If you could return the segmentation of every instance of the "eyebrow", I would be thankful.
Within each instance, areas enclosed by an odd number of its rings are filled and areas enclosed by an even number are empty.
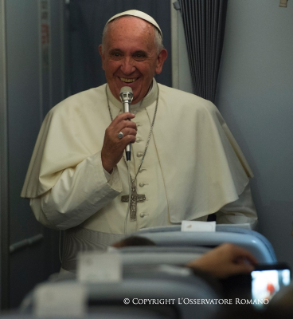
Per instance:
[[[109,51],[110,52],[121,52],[123,51],[117,48],[114,48]]]
[[[139,51],[135,51],[134,54],[142,54],[147,55],[147,52],[142,50],[137,50]]]
[[[142,50],[138,50],[134,52],[133,51],[132,55],[135,54],[139,54],[148,55],[148,53],[146,51]],[[116,52],[123,53],[123,50],[122,50],[118,48],[114,48],[110,50],[109,53],[114,53]]]

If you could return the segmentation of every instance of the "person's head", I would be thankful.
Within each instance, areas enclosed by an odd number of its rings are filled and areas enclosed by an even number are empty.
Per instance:
[[[137,236],[132,236],[125,238],[111,245],[111,246],[115,248],[119,248],[133,246],[155,246],[155,243],[152,241],[146,238]]]
[[[120,89],[126,85],[132,88],[134,97],[132,103],[134,104],[142,100],[148,92],[154,75],[161,73],[164,61],[167,57],[167,51],[163,48],[161,31],[153,23],[157,24],[152,18],[142,13],[148,19],[155,22],[149,22],[142,18],[126,14],[115,18],[106,24],[103,34],[103,42],[98,49],[102,58],[102,66],[105,72],[106,78],[110,89],[115,98],[119,100]],[[134,11],[134,15],[138,14],[140,17],[139,11]]]

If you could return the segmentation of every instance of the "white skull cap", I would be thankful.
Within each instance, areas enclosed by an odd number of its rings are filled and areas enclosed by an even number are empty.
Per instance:
[[[117,14],[112,17],[107,21],[106,25],[113,20],[123,16],[132,16],[137,17],[146,21],[150,23],[157,28],[157,29],[162,37],[163,37],[163,35],[162,31],[156,21],[149,15],[141,11],[137,10],[128,10]]]

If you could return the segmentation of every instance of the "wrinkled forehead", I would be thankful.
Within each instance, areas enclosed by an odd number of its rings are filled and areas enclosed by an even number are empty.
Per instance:
[[[150,34],[153,38],[155,34],[155,29],[153,25],[142,19],[132,16],[123,16],[117,18],[113,20],[107,25],[106,26],[106,30],[107,36],[113,37],[113,35],[119,34],[123,36],[123,38],[126,38],[127,36],[136,37],[142,36],[146,38]]]
[[[138,18],[131,16],[123,16],[118,18],[111,21],[106,27],[106,31],[103,38],[104,49],[108,50],[112,50],[113,48],[130,51],[151,51],[156,50],[156,41],[155,28],[148,22]]]
[[[105,26],[105,27],[112,21],[117,19],[121,17],[127,16],[131,16],[139,18],[146,21],[154,26],[159,32],[162,38],[163,36],[162,31],[157,23],[152,17],[145,13],[141,11],[137,10],[129,10],[117,14],[110,18],[107,22]]]

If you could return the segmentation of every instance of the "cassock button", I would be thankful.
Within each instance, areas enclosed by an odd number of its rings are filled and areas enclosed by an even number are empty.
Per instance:
[[[137,155],[137,157],[142,157],[143,156],[143,152],[138,152]]]
[[[138,136],[136,139],[137,144],[138,143],[142,141],[141,140]]]
[[[142,218],[146,215],[144,213],[140,213],[140,217]]]

